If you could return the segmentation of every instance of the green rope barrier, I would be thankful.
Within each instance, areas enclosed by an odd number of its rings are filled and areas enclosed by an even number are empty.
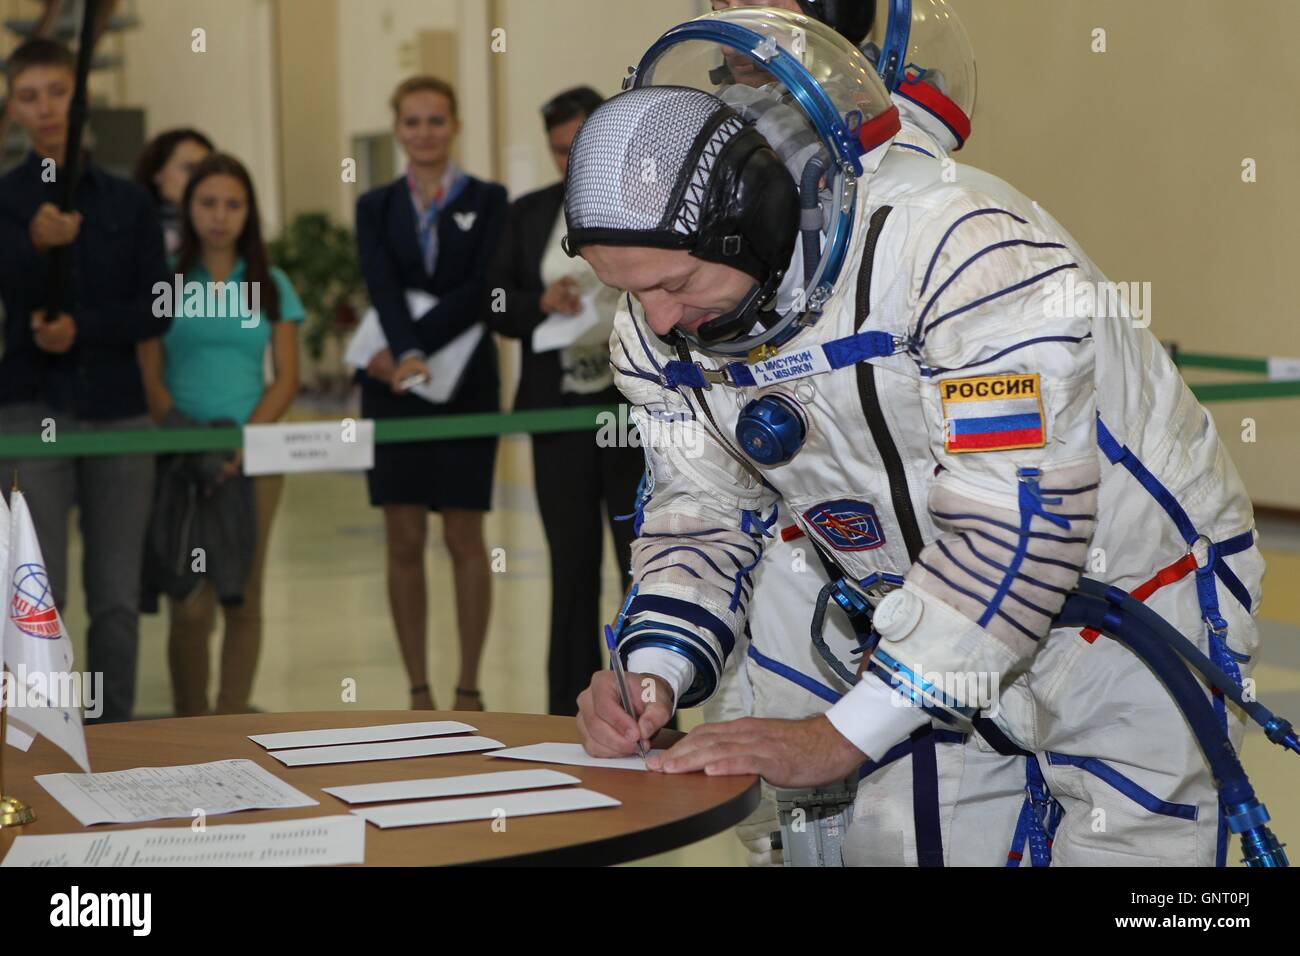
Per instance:
[[[1251,399],[1275,399],[1300,397],[1300,379],[1287,381],[1257,382],[1206,383],[1189,386],[1199,401],[1206,403],[1236,401]]]
[[[1199,368],[1262,374],[1268,374],[1268,359],[1220,355],[1208,353],[1197,353],[1178,350],[1173,353],[1175,364],[1181,368]]]
[[[166,454],[234,450],[242,447],[243,433],[239,427],[222,428],[55,431],[55,441],[45,441],[40,434],[0,435],[0,459],[25,459],[133,454]],[[601,413],[619,415],[618,406],[584,406],[561,409],[376,420],[375,437],[376,444],[589,430],[598,427]],[[1189,386],[1198,400],[1205,403],[1300,397],[1300,380],[1291,381],[1208,383]],[[1257,361],[1248,359],[1233,360],[1220,356],[1193,356],[1246,363]]]
[[[58,431],[56,422],[55,441],[45,441],[40,434],[0,435],[0,458],[19,459],[134,454],[165,454],[231,450],[243,447],[242,428],[151,429],[85,431]],[[582,406],[562,409],[376,420],[376,444],[429,440],[496,436],[520,433],[532,434],[596,429],[601,413],[618,414],[618,406]]]

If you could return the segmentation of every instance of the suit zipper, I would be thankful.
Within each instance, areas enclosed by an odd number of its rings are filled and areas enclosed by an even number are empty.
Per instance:
[[[885,470],[890,489],[891,503],[904,540],[910,562],[916,563],[925,544],[913,504],[903,461],[889,429],[880,403],[874,365],[864,362],[855,367],[861,406],[871,435]],[[870,290],[876,245],[892,207],[883,206],[874,213],[871,219],[858,277],[855,317],[855,331],[860,331],[870,312]]]

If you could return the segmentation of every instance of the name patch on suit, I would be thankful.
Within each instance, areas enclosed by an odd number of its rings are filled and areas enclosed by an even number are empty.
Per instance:
[[[879,548],[886,542],[874,507],[866,502],[848,499],[839,499],[820,504],[806,511],[804,517],[812,528],[834,549],[840,551],[861,551]]]
[[[944,380],[938,384],[943,409],[946,451],[951,453],[1010,450],[1043,447],[1046,442],[1045,420],[1041,397],[1041,379],[1038,373],[1019,373]]]

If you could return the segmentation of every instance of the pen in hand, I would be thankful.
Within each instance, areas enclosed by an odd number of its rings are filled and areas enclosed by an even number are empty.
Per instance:
[[[618,648],[618,638],[621,632],[626,612],[636,594],[637,588],[635,584],[630,590],[616,618],[614,627],[605,624],[604,629],[606,643],[609,650],[611,664],[619,689],[622,706],[639,730],[639,722],[627,685],[626,674]],[[638,739],[636,746],[638,756],[645,760],[648,753],[644,740]]]

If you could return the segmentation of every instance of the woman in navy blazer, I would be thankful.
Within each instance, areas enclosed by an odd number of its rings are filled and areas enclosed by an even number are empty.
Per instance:
[[[426,359],[484,318],[488,270],[506,218],[507,196],[504,187],[463,174],[452,161],[452,146],[460,129],[454,88],[432,77],[414,77],[401,83],[392,97],[396,137],[409,162],[403,178],[363,194],[356,207],[356,229],[362,273],[388,344],[361,376],[362,415],[375,419],[499,411],[499,377],[493,336],[485,332],[447,403],[434,404],[408,392],[404,384],[427,372]],[[445,542],[453,560],[461,660],[455,710],[483,709],[476,682],[490,605],[490,574],[483,534],[483,515],[490,508],[497,439],[485,439],[378,444],[368,482],[371,503],[384,509],[390,608],[411,687],[412,709],[433,709],[426,662],[426,586],[423,563],[429,511],[442,512]],[[409,290],[422,290],[438,299],[423,315],[412,315],[406,299]]]

